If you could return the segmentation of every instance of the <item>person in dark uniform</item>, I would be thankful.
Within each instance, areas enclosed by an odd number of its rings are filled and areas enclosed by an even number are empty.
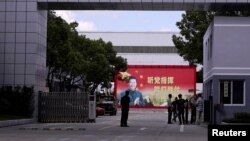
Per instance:
[[[121,109],[122,113],[121,114],[121,122],[120,126],[123,127],[128,127],[127,123],[129,110],[129,106],[130,100],[129,95],[129,91],[125,91],[125,97],[124,95],[121,99],[121,107],[122,105]]]
[[[185,101],[185,124],[188,124],[188,119],[189,107],[189,103],[188,105],[189,102],[187,98]]]
[[[172,103],[172,109],[173,117],[173,121],[176,122],[176,119],[178,115],[177,109],[177,105],[178,99],[176,96],[175,99]]]
[[[172,94],[170,94],[169,93],[167,102],[168,108],[168,124],[172,124],[172,120],[171,122],[172,118]]]
[[[182,94],[179,94],[178,97],[179,98],[177,104],[178,112],[178,116],[180,124],[180,125],[183,124],[184,124],[184,115],[185,101],[186,100],[182,99]]]

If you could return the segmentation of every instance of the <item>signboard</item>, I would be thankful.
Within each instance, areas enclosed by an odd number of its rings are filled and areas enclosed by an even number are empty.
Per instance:
[[[118,100],[121,100],[121,98],[125,93],[126,89],[130,91],[130,98],[137,101],[130,102],[130,106],[134,106],[134,104],[138,103],[139,99],[141,104],[135,105],[141,107],[166,107],[167,103],[168,94],[172,94],[173,99],[179,95],[177,94],[182,94],[183,98],[185,99],[195,94],[196,78],[196,68],[188,66],[150,66],[134,65],[132,66],[128,66],[127,72],[120,72],[116,77],[115,86],[115,90]],[[129,82],[129,78],[135,78],[136,82],[136,90],[130,90]],[[134,93],[138,96],[142,95],[142,98],[132,98]]]
[[[228,93],[228,81],[224,81],[224,97],[228,97],[229,96]]]

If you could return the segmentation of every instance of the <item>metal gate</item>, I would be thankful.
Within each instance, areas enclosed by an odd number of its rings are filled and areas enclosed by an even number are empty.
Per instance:
[[[80,122],[84,122],[88,121],[88,93],[84,93],[66,92],[40,92],[39,95],[39,106],[38,121],[40,122],[47,123],[51,123],[51,122],[55,123]]]

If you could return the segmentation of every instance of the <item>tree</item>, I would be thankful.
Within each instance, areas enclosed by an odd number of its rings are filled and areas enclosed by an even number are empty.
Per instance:
[[[176,23],[176,24],[181,31],[180,32],[180,36],[175,35],[174,34],[172,38],[175,45],[178,51],[179,55],[183,57],[185,59],[184,60],[188,61],[190,65],[202,65],[203,63],[203,37],[209,25],[213,19],[214,16],[245,16],[249,15],[250,11],[233,11],[203,12],[187,11],[186,13],[182,15],[182,20]],[[198,80],[202,80],[202,68],[198,74]]]
[[[210,23],[212,19],[213,14],[210,12],[185,12],[187,13],[182,15],[182,19],[181,21],[176,23],[176,24],[181,31],[180,32],[181,36],[173,35],[173,41],[177,49],[179,54],[184,58],[184,60],[188,61],[190,65],[195,65],[204,63],[203,62],[203,55],[202,57],[203,51],[203,35],[205,34],[206,30]]]
[[[49,11],[48,14],[48,19],[47,48],[47,57],[46,64],[48,68],[47,81],[50,91],[52,90],[52,84],[55,79],[59,78],[60,82],[61,83],[62,83],[62,79],[61,75],[63,74],[63,68],[65,68],[65,56],[70,50],[69,41],[70,27],[67,22],[60,17],[56,16],[54,11]]]
[[[92,94],[100,83],[104,84],[105,86],[109,86],[109,83],[114,80],[114,75],[116,75],[117,71],[118,70],[122,70],[127,69],[127,63],[126,59],[119,57],[116,56],[117,54],[113,47],[112,43],[110,42],[105,43],[102,39],[91,41],[90,40],[90,45],[86,46],[82,46],[86,55],[86,61],[87,69],[83,75],[82,73],[82,81],[84,86],[89,89]]]
[[[79,35],[76,29],[78,22],[73,22],[69,24],[64,20],[60,17],[57,17],[53,11],[48,11],[48,34],[47,38],[48,43],[47,54],[47,63],[48,71],[47,80],[49,87],[50,91],[53,90],[52,85],[52,81],[59,80],[60,87],[60,91],[70,90],[70,89],[77,84],[81,84],[87,90],[89,90],[93,93],[96,88],[100,83],[109,84],[109,82],[113,80],[113,77],[118,70],[127,70],[127,60],[121,57],[117,57],[117,52],[115,51],[111,42],[105,42],[101,39],[97,40],[91,40],[82,35]],[[112,66],[116,66],[115,68]]]

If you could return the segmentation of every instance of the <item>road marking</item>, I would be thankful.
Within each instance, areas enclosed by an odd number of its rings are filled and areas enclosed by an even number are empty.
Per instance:
[[[180,125],[180,132],[184,132],[184,125],[182,125],[184,124]]]
[[[141,131],[148,129],[146,128],[140,128]]]
[[[97,130],[102,130],[110,128],[117,126],[118,125],[110,125],[112,126],[107,126],[99,129]]]

